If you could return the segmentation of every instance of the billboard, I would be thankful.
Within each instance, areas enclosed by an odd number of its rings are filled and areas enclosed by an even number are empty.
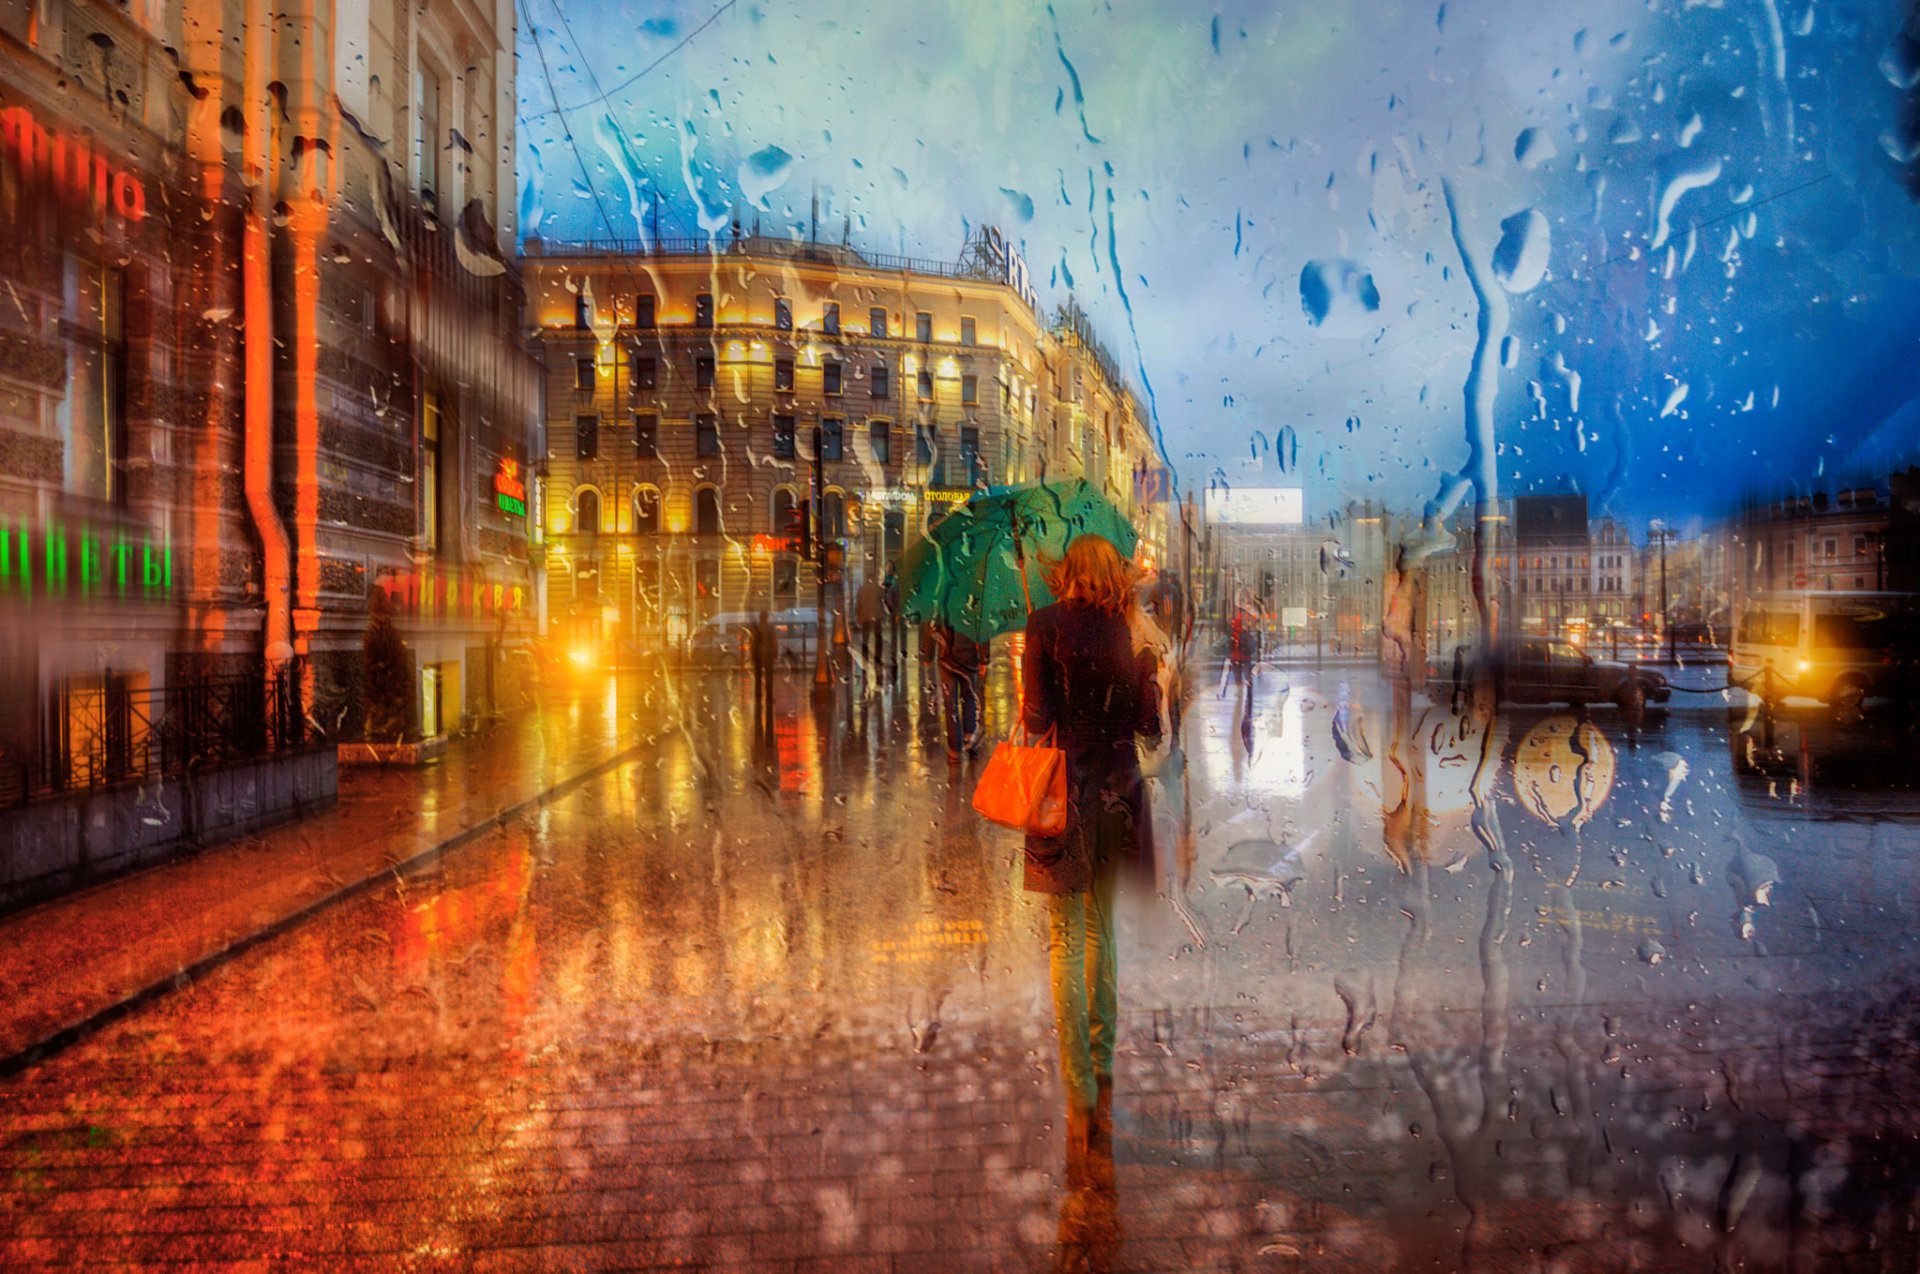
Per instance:
[[[1303,489],[1296,487],[1236,487],[1208,489],[1205,494],[1205,514],[1207,521],[1215,523],[1256,526],[1299,525],[1304,521]]]

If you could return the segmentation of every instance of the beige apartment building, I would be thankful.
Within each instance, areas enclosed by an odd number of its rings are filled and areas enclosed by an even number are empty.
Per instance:
[[[1165,544],[1164,466],[1139,406],[1081,314],[1040,315],[1015,255],[989,231],[956,263],[869,255],[838,245],[737,234],[722,241],[574,244],[527,240],[522,261],[530,322],[546,366],[547,458],[532,495],[545,545],[547,631],[619,640],[640,651],[675,649],[696,624],[721,613],[813,606],[818,568],[824,570],[830,608],[845,607],[865,579],[880,576],[912,538],[978,489],[1046,477],[1087,476],[1136,519],[1149,557]],[[803,521],[827,546],[815,559],[804,555]]]

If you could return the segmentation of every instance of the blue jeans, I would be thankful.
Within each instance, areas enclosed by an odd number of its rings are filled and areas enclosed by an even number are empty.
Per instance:
[[[978,672],[965,672],[942,663],[940,667],[942,695],[942,706],[946,744],[950,752],[958,752],[973,744],[979,728],[980,704],[980,676]]]
[[[1086,892],[1048,895],[1051,977],[1063,1079],[1070,1107],[1086,1110],[1095,1106],[1098,1080],[1113,1075],[1117,1025],[1117,963],[1114,916],[1117,859],[1104,857],[1096,863],[1090,888]]]

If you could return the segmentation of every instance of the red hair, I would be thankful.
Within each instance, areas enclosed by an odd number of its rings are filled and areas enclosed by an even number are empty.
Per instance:
[[[1098,534],[1082,534],[1070,542],[1063,557],[1048,570],[1047,582],[1057,600],[1078,600],[1098,610],[1122,617],[1129,615],[1135,605],[1133,569],[1110,541]]]

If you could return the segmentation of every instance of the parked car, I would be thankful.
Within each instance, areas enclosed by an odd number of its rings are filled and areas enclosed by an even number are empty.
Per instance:
[[[1671,698],[1672,689],[1664,674],[1616,660],[1597,658],[1572,643],[1541,638],[1521,638],[1504,647],[1499,658],[1503,700],[1518,703],[1566,703],[1574,705],[1609,702],[1629,710],[1641,708],[1646,702],[1665,703]]]
[[[687,638],[686,651],[689,661],[699,664],[746,663],[748,656],[746,630],[757,620],[757,612],[724,612],[697,624]],[[811,609],[792,608],[771,613],[770,618],[774,625],[782,659],[812,659],[819,628],[816,612]]]

